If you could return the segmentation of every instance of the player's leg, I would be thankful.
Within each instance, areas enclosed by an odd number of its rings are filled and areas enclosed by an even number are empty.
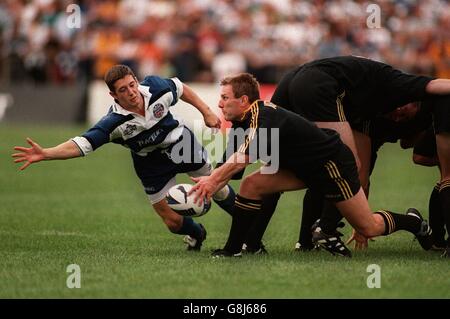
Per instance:
[[[447,241],[447,246],[450,247],[450,182],[450,133],[440,133],[436,135],[437,148],[441,170],[441,178],[439,194],[440,201],[448,236]]]
[[[280,170],[275,174],[263,174],[258,170],[244,178],[240,186],[240,191],[236,198],[232,223],[227,242],[223,249],[214,252],[212,256],[228,256],[239,253],[245,240],[246,235],[255,219],[261,212],[261,205],[263,196],[271,193],[284,191],[301,189],[305,187],[304,183],[295,177],[295,175],[289,171],[284,170]]]
[[[351,135],[346,126],[342,131],[341,138],[343,141],[350,149],[355,157],[356,162],[357,161],[359,181],[367,197],[369,190],[369,176],[370,172],[372,151],[371,140],[369,136],[357,130],[352,130]],[[334,233],[338,235],[342,234],[336,230],[342,219],[342,216],[338,209],[330,202],[324,200],[322,213],[318,224],[321,228],[323,232],[330,234]],[[346,247],[341,247],[344,252],[348,252]],[[342,129],[344,127],[339,125],[338,129]]]
[[[356,163],[357,171],[358,169],[360,183],[368,188],[368,179],[370,163],[370,138],[366,135],[352,129],[349,123],[347,122],[344,114],[338,117],[342,121],[336,122],[327,122],[317,121],[316,123],[319,127],[324,128],[332,129],[338,132],[342,141],[352,152]],[[327,233],[341,235],[336,229],[343,217],[337,208],[329,202],[324,199],[321,205],[316,204],[316,210],[322,207],[321,215],[319,223],[322,230]],[[341,99],[339,95],[336,99],[337,110],[338,114],[343,114],[344,112],[342,97]],[[344,253],[350,253],[343,243],[339,243],[341,249],[343,249]]]
[[[254,200],[261,200],[266,195],[279,192],[298,190],[306,188],[305,184],[302,180],[298,179],[294,173],[285,169],[280,169],[276,174],[262,174],[260,169],[249,175],[241,182],[239,196]]]
[[[396,214],[388,211],[380,211],[373,214],[369,207],[367,199],[360,185],[353,156],[349,148],[343,145],[341,151],[333,156],[324,166],[325,169],[318,169],[315,173],[316,178],[306,182],[312,185],[312,188],[322,189],[326,198],[333,201],[340,212],[356,230],[360,234],[368,238],[383,235],[387,235],[398,230],[406,230],[411,232],[416,235],[422,246],[426,249],[432,248],[424,241],[428,240],[431,244],[431,230],[427,224],[416,210],[410,210],[407,215]],[[339,254],[345,256],[350,256],[340,240],[335,234],[328,234],[323,232],[320,226],[314,231],[313,236],[314,241],[332,253]]]
[[[336,206],[357,232],[368,238],[384,235],[388,235],[399,230],[405,230],[414,234],[418,238],[419,242],[426,251],[432,247],[431,229],[416,209],[409,209],[406,215],[394,213],[390,211],[386,211],[382,210],[372,213],[363,190],[362,189],[353,197],[344,201],[336,202]]]
[[[359,158],[357,147],[353,133],[353,131],[348,122],[344,121],[345,122],[315,122],[319,128],[327,128],[332,129],[338,132],[343,143],[347,145],[350,149],[355,157],[356,164],[359,172],[361,165]]]
[[[432,235],[433,237],[433,250],[440,250],[444,249],[446,245],[445,236],[446,231],[445,228],[445,222],[444,213],[442,207],[439,194],[440,186],[440,181],[433,188],[429,200],[429,222],[431,227],[433,231]]]
[[[334,107],[328,106],[328,109],[333,110],[333,117],[328,117],[329,121],[315,121],[318,127],[323,128],[331,129],[338,132],[343,143],[349,147],[353,154],[358,172],[360,172],[361,162],[353,130],[350,125],[346,120],[343,104],[343,97],[346,93],[340,93],[332,88],[331,91],[335,96]],[[321,216],[319,223],[322,229],[330,234],[333,233],[340,234],[336,229],[342,217],[339,211],[336,207],[325,200],[325,198],[322,198],[322,204],[318,200],[312,201],[313,207],[309,208],[315,212],[319,211]],[[317,198],[320,196],[315,189],[311,189],[313,198]],[[367,141],[362,136],[359,140],[362,146],[368,145],[362,143]],[[345,251],[349,252],[343,243],[341,243]]]
[[[261,212],[255,220],[246,236],[245,244],[243,246],[243,251],[257,254],[262,253],[267,253],[267,251],[262,243],[262,238],[269,222],[275,210],[280,194],[269,194],[263,198]],[[234,192],[233,191],[232,200],[221,201],[217,201],[217,197],[220,193],[215,194],[214,198],[221,208],[221,204],[225,203],[231,207],[233,207],[235,198]],[[243,170],[233,175],[232,180],[241,180],[245,171]],[[227,152],[232,153],[237,147],[233,148],[229,143],[227,146]],[[232,215],[232,210],[225,209],[225,206],[224,209]],[[223,157],[223,161],[226,161],[226,152]],[[228,147],[233,149],[228,150]]]
[[[262,200],[261,212],[256,218],[252,224],[246,236],[245,243],[245,251],[248,252],[257,254],[264,253],[268,253],[262,241],[263,236],[272,217],[276,209],[277,204],[281,194],[277,192],[273,194],[269,194],[263,197]]]
[[[168,205],[165,197],[169,189],[176,184],[174,176],[171,180],[158,191],[147,195],[155,211],[160,217],[171,233],[182,235],[188,235],[183,239],[188,245],[188,250],[200,250],[202,244],[206,237],[207,233],[202,224],[197,223],[190,217],[186,216],[182,216],[173,211]]]
[[[433,113],[433,121],[436,137],[437,152],[439,160],[441,172],[441,176],[439,196],[446,226],[448,236],[450,232],[450,95],[433,97],[432,101]],[[450,250],[450,235],[447,240],[447,251]]]
[[[324,202],[323,195],[318,192],[314,192],[309,189],[307,189],[304,196],[303,203],[303,210],[302,214],[298,241],[295,246],[295,251],[307,251],[313,249],[314,247],[312,240],[312,234],[311,230],[314,224],[321,216]]]
[[[332,129],[338,132],[343,143],[349,147],[355,158],[357,168],[360,173],[361,164],[356,141],[355,142],[354,132],[347,121],[341,122],[315,122],[319,127],[324,128]],[[342,217],[339,211],[332,205],[328,203],[323,199],[322,205],[316,204],[317,206],[312,209],[317,210],[322,208],[320,221],[320,225],[323,230],[329,233],[331,233],[335,231],[338,224]]]
[[[333,233],[342,217],[339,211],[332,205],[330,205],[322,196],[322,203],[316,200],[311,203],[315,206],[310,208],[313,212],[320,212],[320,222],[321,228],[329,233]],[[332,129],[338,132],[343,143],[349,147],[353,154],[358,168],[361,167],[356,144],[352,129],[347,121],[335,122],[328,122],[316,121],[317,127]],[[338,96],[336,99],[336,105],[337,113],[343,113],[342,105],[342,101],[340,101]],[[311,189],[314,199],[320,196],[315,189]],[[346,118],[341,116],[340,118],[344,119]]]
[[[202,225],[197,223],[190,217],[183,217],[172,210],[168,205],[166,199],[166,195],[169,189],[176,184],[175,176],[179,173],[186,172],[199,169],[205,165],[201,160],[196,161],[191,158],[186,159],[182,162],[176,163],[169,149],[163,152],[159,151],[152,152],[145,156],[139,156],[138,154],[132,153],[133,162],[135,170],[153,207],[171,233],[190,236],[188,238],[193,240],[188,244],[188,250],[199,250],[206,237],[206,231]],[[189,134],[185,134],[179,143],[182,143]]]
[[[355,142],[358,157],[360,166],[359,167],[359,179],[364,191],[367,197],[369,186],[369,179],[371,164],[372,151],[371,140],[369,136],[360,132],[356,130],[353,130],[353,134]]]
[[[433,249],[439,250],[444,249],[446,245],[445,240],[445,223],[444,214],[440,200],[439,194],[440,186],[440,181],[433,188],[429,200],[429,222],[432,229],[433,243]],[[436,137],[435,136],[433,127],[431,125],[420,137],[414,144],[413,157],[413,162],[416,164],[426,166],[438,166],[439,162],[437,155]]]

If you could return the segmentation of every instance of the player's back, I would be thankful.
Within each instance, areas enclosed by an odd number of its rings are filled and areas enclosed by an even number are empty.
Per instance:
[[[310,73],[306,70],[317,70],[326,74],[335,80],[335,87],[328,88],[336,90],[335,94],[343,96],[343,106],[347,120],[352,121],[356,119],[366,119],[383,114],[387,113],[410,102],[419,101],[423,99],[425,95],[425,87],[432,78],[423,76],[408,74],[396,69],[389,65],[381,62],[358,56],[337,56],[339,57],[326,58],[310,62],[303,65],[298,68],[292,74],[292,80],[295,75],[303,73],[303,77],[308,77]],[[289,91],[301,90],[303,88],[293,85],[289,85]],[[301,94],[309,94],[307,90]],[[316,83],[320,86],[323,83]]]
[[[381,62],[358,56],[339,56],[335,57],[321,59],[310,62],[303,65],[304,68],[317,67],[335,78],[341,83],[344,89],[356,88],[356,87],[373,85],[377,83],[378,81],[377,75],[378,71],[389,66]]]

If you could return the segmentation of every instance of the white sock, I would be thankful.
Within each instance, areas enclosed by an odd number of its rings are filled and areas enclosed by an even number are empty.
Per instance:
[[[228,196],[230,192],[229,186],[227,185],[224,186],[224,187],[213,195],[213,199],[218,201],[222,201],[226,199]]]

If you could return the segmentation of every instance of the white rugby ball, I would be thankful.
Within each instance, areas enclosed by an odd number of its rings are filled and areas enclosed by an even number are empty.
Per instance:
[[[206,200],[206,198],[201,202],[199,207],[198,203],[194,204],[194,193],[188,196],[188,192],[192,189],[193,185],[189,184],[177,184],[170,188],[166,196],[167,201],[170,208],[180,215],[185,216],[198,217],[203,215],[207,213],[211,206],[211,202]]]

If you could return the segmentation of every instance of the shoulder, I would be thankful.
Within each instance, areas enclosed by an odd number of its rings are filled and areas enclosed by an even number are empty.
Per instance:
[[[113,130],[114,129],[118,126],[134,118],[135,117],[131,114],[126,115],[117,113],[114,110],[114,106],[112,106],[106,115],[99,120],[96,125],[97,127],[101,127],[109,131]]]
[[[177,102],[179,97],[183,95],[183,85],[181,81],[177,78],[163,78],[156,76],[148,76],[139,84],[147,89],[152,96],[150,102],[150,104],[154,103],[160,97],[168,93],[172,93],[173,99],[170,105],[174,105]]]
[[[151,75],[153,76],[146,76],[142,82],[140,83],[141,85],[150,87],[150,91],[155,91],[167,88],[169,84],[168,85],[167,79],[164,79],[158,76]]]
[[[150,93],[154,94],[156,92],[164,90],[169,90],[181,83],[177,78],[162,78],[158,76],[151,75],[144,78],[144,80],[140,83],[141,85],[149,87]]]
[[[269,101],[259,101],[258,103],[259,115],[262,116],[266,116],[278,112],[279,106]]]

